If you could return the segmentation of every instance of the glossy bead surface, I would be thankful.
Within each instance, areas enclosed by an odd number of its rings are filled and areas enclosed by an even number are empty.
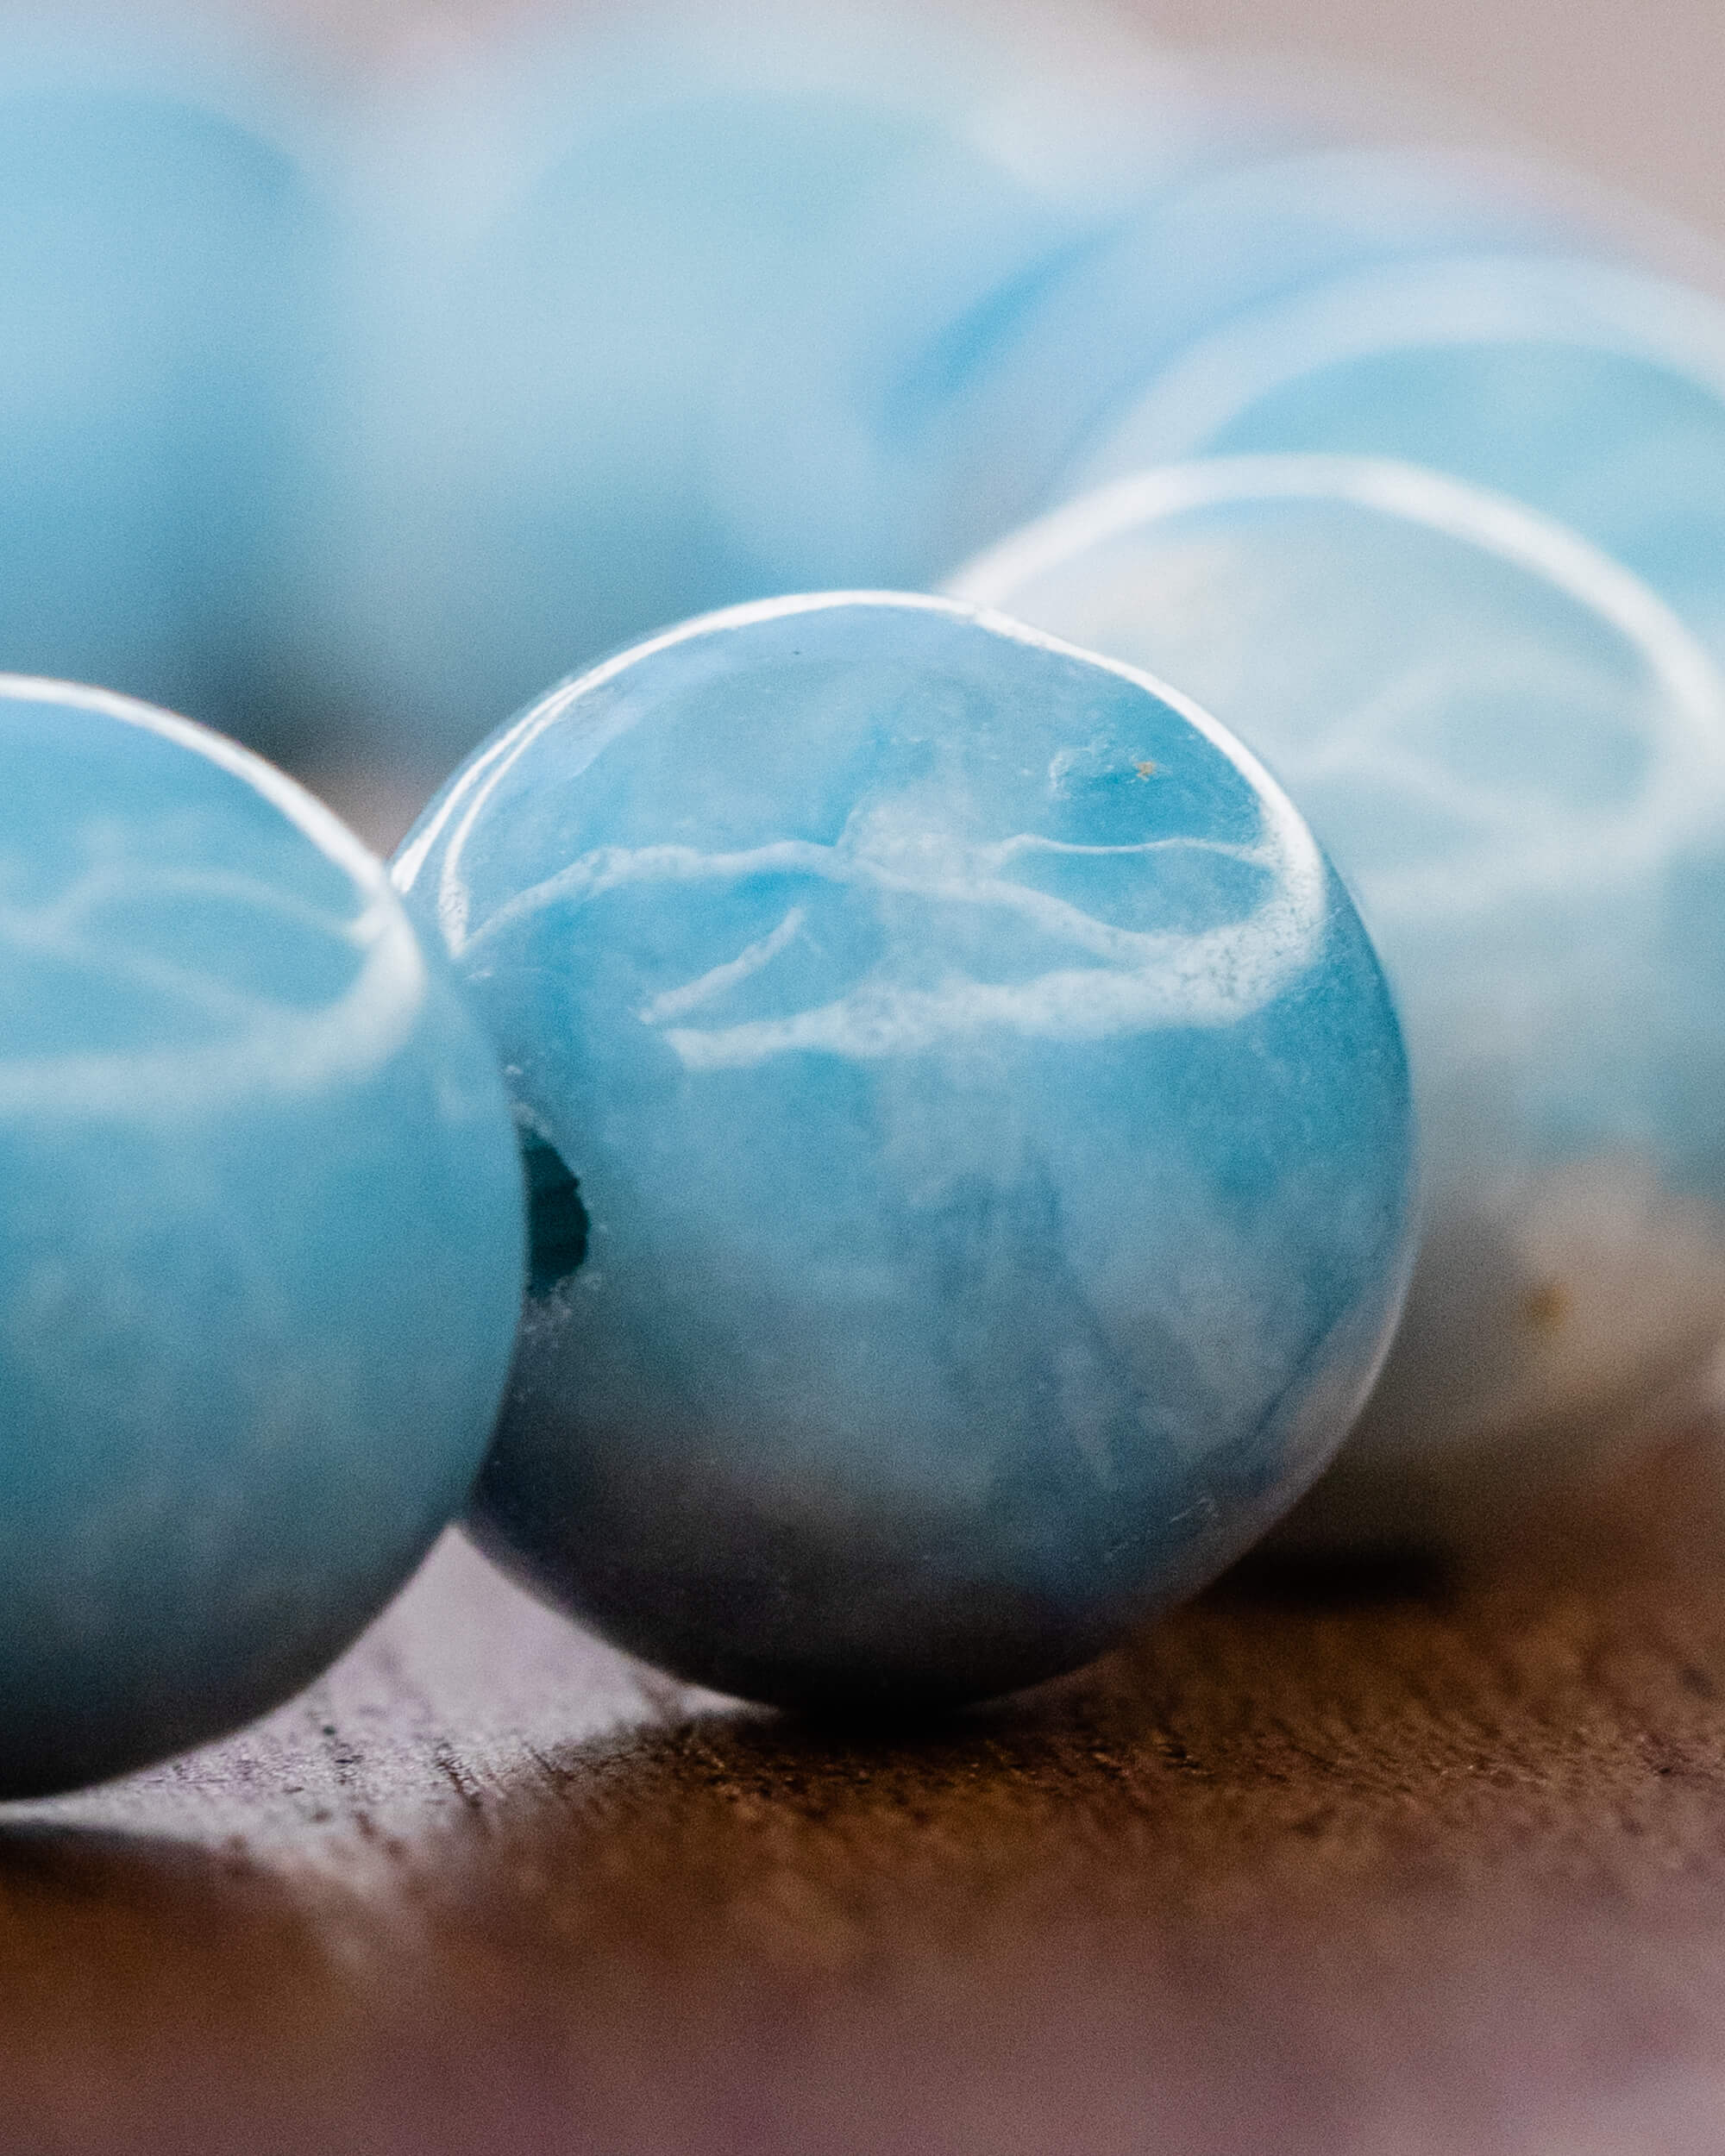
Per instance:
[[[412,912],[441,931],[494,1040],[538,1161],[534,1277],[509,1396],[470,1520],[480,1543],[538,1592],[680,1675],[775,1702],[888,1708],[990,1694],[1075,1666],[1140,1615],[1196,1587],[1289,1504],[1341,1437],[1385,1342],[1402,1285],[1410,1137],[1401,1039],[1371,946],[1304,825],[1230,736],[1136,676],[947,601],[843,594],[766,603],[685,625],[558,689],[469,761],[405,844],[394,872]]]
[[[1352,453],[1417,461],[1519,499],[1568,525],[1645,578],[1718,655],[1725,643],[1725,304],[1658,277],[1595,261],[1491,254],[1372,268],[1245,313],[1185,350],[1076,457],[1056,498],[1170,459],[1224,454]]]
[[[521,1284],[522,1194],[514,1130],[491,1052],[440,967],[429,962],[379,863],[291,780],[201,728],[101,693],[0,678],[0,1796],[39,1793],[120,1772],[239,1725],[310,1679],[378,1612],[463,1501],[484,1451],[510,1354]]]
[[[1505,1476],[1547,1476],[1578,1457],[1578,1439],[1698,1369],[1725,1326],[1725,694],[1705,654],[1645,586],[1569,534],[1507,503],[1413,467],[1335,457],[1270,457],[1199,462],[1144,474],[1073,504],[969,567],[957,589],[1180,683],[1248,740],[1279,774],[1347,878],[1389,971],[1407,1029],[1424,1150],[1427,1228],[1405,1320],[1380,1387],[1321,1496],[1337,1520],[1413,1529],[1428,1508],[1499,1493]]]
[[[16,671],[89,681],[183,711],[279,754],[294,750],[304,716],[292,686],[304,588],[294,557],[317,373],[316,338],[327,317],[328,229],[309,187],[285,153],[235,120],[160,86],[156,70],[98,66],[71,55],[0,63],[0,661]]]

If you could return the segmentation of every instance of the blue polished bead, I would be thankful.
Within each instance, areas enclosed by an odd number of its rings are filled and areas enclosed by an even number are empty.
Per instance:
[[[332,476],[337,505],[327,555],[330,642],[349,667],[347,698],[392,753],[442,769],[556,672],[700,608],[830,584],[921,585],[1038,505],[1096,403],[1049,402],[1038,370],[1046,337],[991,398],[994,360],[1047,317],[1050,298],[1147,197],[1274,134],[1273,125],[1152,89],[1105,179],[1096,169],[1094,106],[1032,143],[1016,109],[948,64],[930,65],[922,39],[893,66],[801,79],[733,57],[706,73],[675,50],[572,90],[561,135],[537,106],[514,174],[500,141],[408,189],[380,189],[355,285],[350,431]],[[442,111],[423,130],[439,147],[454,124]],[[1107,324],[1095,340],[1116,364]]]
[[[470,1520],[480,1542],[538,1593],[680,1675],[778,1702],[890,1706],[994,1693],[1074,1665],[1218,1569],[1292,1501],[1341,1437],[1383,1351],[1402,1288],[1411,1135],[1401,1039],[1372,951],[1320,854],[1280,793],[1228,735],[1138,676],[948,601],[842,594],[761,603],[672,630],[555,691],[472,758],[409,837],[394,869],[411,910],[441,931],[500,1052],[535,1165],[534,1276],[509,1398]]]
[[[1725,304],[1661,278],[1590,260],[1533,260],[1496,254],[1367,270],[1248,313],[1194,344],[1079,454],[1055,498],[1158,462],[1199,454],[1353,453],[1414,461],[1516,498],[1565,523],[1639,573],[1718,654],[1725,653]]]
[[[1068,506],[968,568],[954,588],[1180,683],[1270,761],[1349,880],[1393,981],[1408,1033],[1423,1136],[1427,1227],[1405,1321],[1380,1388],[1323,1495],[1333,1521],[1405,1529],[1577,1458],[1581,1435],[1615,1428],[1639,1401],[1694,1373],[1725,1330],[1725,692],[1703,652],[1646,586],[1564,530],[1433,473],[1369,460],[1292,456],[1211,460],[1138,475]]]
[[[239,1725],[314,1676],[382,1606],[462,1502],[485,1450],[511,1351],[522,1279],[522,1188],[515,1135],[493,1058],[440,964],[430,964],[379,863],[294,784],[228,742],[147,707],[61,684],[0,680],[0,1796],[45,1792],[119,1772]]]
[[[1274,155],[1268,146],[1179,177],[1109,218],[991,317],[969,322],[897,385],[897,414],[941,492],[944,521],[925,520],[945,548],[939,573],[1069,487],[1063,477],[1073,461],[1129,414],[1150,382],[1196,341],[1258,307],[1371,266],[1440,259],[1487,247],[1529,255],[1584,240],[1600,251],[1625,245],[1598,207],[1577,202],[1515,163],[1436,151],[1361,146],[1285,147]]]
[[[306,717],[293,686],[305,599],[295,557],[317,390],[316,338],[327,317],[328,229],[307,184],[285,154],[241,122],[161,88],[149,67],[112,66],[70,53],[0,65],[0,654],[12,670],[96,682],[179,709],[282,754],[293,752]]]

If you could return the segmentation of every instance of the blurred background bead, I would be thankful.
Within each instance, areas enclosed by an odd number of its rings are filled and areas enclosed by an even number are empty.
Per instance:
[[[1598,205],[1514,159],[1327,140],[1296,97],[1245,92],[1126,41],[1077,70],[1056,40],[991,42],[943,21],[831,17],[778,40],[687,17],[574,39],[521,39],[448,78],[406,81],[357,191],[369,204],[352,263],[347,413],[329,460],[325,590],[336,692],[386,754],[435,772],[559,670],[703,607],[811,587],[922,587],[1049,501],[1080,448],[1177,352],[1244,308],[1369,263],[1460,251],[1625,246]]]
[[[1265,141],[1254,157],[1239,155],[1178,179],[1128,208],[982,323],[972,323],[969,347],[932,354],[899,398],[919,392],[915,439],[944,512],[925,519],[937,542],[927,549],[922,573],[935,576],[1061,492],[1072,460],[1195,341],[1258,305],[1368,265],[1446,257],[1489,246],[1528,255],[1585,241],[1604,251],[1632,244],[1598,204],[1519,160],[1417,147],[1349,144],[1277,146]]]
[[[1294,456],[1215,460],[1145,473],[1084,498],[1006,542],[954,580],[957,591],[1164,676],[1201,699],[1276,768],[1349,880],[1389,972],[1407,1030],[1421,1125],[1427,1222],[1406,1319],[1378,1392],[1306,1517],[1338,1530],[1405,1532],[1575,1465],[1582,1437],[1699,1371],[1725,1331],[1725,689],[1705,654],[1647,587],[1561,528],[1434,473],[1368,460]]]
[[[1628,268],[1580,259],[1533,260],[1493,255],[1372,268],[1244,315],[1194,345],[1075,461],[1065,492],[1167,460],[1200,454],[1340,451],[1412,460],[1515,497],[1566,523],[1646,578],[1718,655],[1725,653],[1725,304],[1703,291]]]
[[[507,1367],[521,1286],[522,1198],[514,1131],[491,1053],[437,964],[428,962],[378,862],[292,781],[202,729],[101,693],[7,677],[0,691],[0,1796],[39,1793],[118,1773],[237,1726],[298,1689],[382,1608],[464,1499],[484,1451]]]
[[[939,600],[847,595],[767,602],[685,625],[555,691],[467,762],[403,847],[393,872],[413,913],[444,939],[500,1054],[534,1165],[533,1276],[509,1398],[469,1520],[480,1545],[538,1593],[681,1676],[776,1702],[888,1708],[988,1695],[1076,1666],[1138,1617],[1202,1583],[1295,1500],[1341,1438],[1385,1345],[1405,1276],[1411,1133],[1401,1039],[1372,949],[1308,830],[1250,756],[1209,720],[1126,671]]]
[[[1142,59],[1080,100],[1051,65],[1038,78],[949,26],[830,22],[784,44],[727,31],[518,44],[455,84],[408,85],[359,191],[370,205],[353,261],[347,430],[329,454],[326,603],[345,700],[386,752],[436,772],[557,674],[630,637],[716,604],[826,585],[920,585],[1040,501],[1075,436],[1059,427],[1053,445],[969,440],[996,348],[1126,216],[1181,178],[1298,138],[1299,123],[1198,89],[1182,70]],[[1007,398],[1000,423],[1016,427],[1022,402]]]
[[[311,517],[310,457],[326,383],[320,342],[329,329],[329,216],[287,152],[216,97],[229,77],[196,66],[173,45],[98,49],[89,38],[53,40],[38,27],[0,59],[0,667],[95,683],[182,710],[284,757],[303,752],[315,716],[303,705],[299,675],[308,595],[298,555]]]

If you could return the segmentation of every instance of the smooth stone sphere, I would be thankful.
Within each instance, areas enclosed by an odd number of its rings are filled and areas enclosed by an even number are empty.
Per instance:
[[[1016,375],[993,397],[996,362],[1086,259],[1163,188],[1280,138],[1273,124],[1155,81],[1103,132],[1121,148],[1104,178],[1094,152],[1098,100],[1053,116],[1039,140],[987,56],[961,68],[940,41],[919,34],[848,70],[775,67],[762,52],[698,66],[678,44],[568,89],[561,142],[539,97],[511,171],[505,142],[448,152],[455,119],[441,106],[418,130],[453,169],[376,190],[354,266],[346,432],[330,457],[326,597],[331,647],[348,670],[342,693],[380,745],[438,772],[560,672],[699,609],[832,584],[922,586],[1038,505],[1098,408],[1090,396],[1054,408]]]
[[[718,492],[770,576],[868,573],[921,586],[1040,505],[1076,451],[1151,364],[1251,303],[1362,263],[1483,245],[1547,245],[1583,222],[1532,194],[1518,172],[1452,155],[1278,143],[1264,127],[1255,142],[1221,134],[1203,155],[1194,151],[1067,230],[938,317],[913,285],[922,318],[908,318],[903,283],[918,236],[906,229],[879,256],[880,289],[851,290],[855,265],[837,263],[836,316],[819,337],[787,338],[781,321],[768,317],[748,368],[754,395],[728,412],[732,431],[713,451]]]
[[[82,62],[73,53],[0,65],[0,663],[16,671],[98,683],[189,713],[279,755],[294,754],[308,720],[295,683],[309,590],[296,559],[319,381],[318,339],[328,317],[329,228],[310,187],[287,154],[238,121],[161,87],[152,70]]]
[[[1517,498],[1567,524],[1644,577],[1716,655],[1725,654],[1725,305],[1709,295],[1639,271],[1594,261],[1491,254],[1370,268],[1247,312],[1193,343],[1080,452],[1051,500],[1158,463],[1201,454],[1345,452],[1415,461]]]
[[[99,692],[0,677],[0,1796],[42,1794],[122,1772],[232,1728],[284,1699],[326,1664],[381,1608],[462,1503],[484,1453],[508,1365],[522,1281],[523,1194],[514,1130],[493,1057],[439,962],[430,962],[379,864],[317,803],[265,763],[187,722]]]
[[[1389,970],[1407,1030],[1422,1134],[1427,1224],[1406,1318],[1382,1382],[1339,1464],[1312,1501],[1333,1526],[1402,1532],[1496,1505],[1511,1478],[1533,1486],[1583,1458],[1582,1433],[1609,1431],[1655,1391],[1693,1376],[1725,1336],[1725,693],[1705,654],[1646,586],[1559,527],[1437,474],[1370,460],[1291,456],[1214,460],[1146,473],[1082,499],[1006,542],[956,579],[957,591],[1176,681],[1243,734],[1277,771],[1348,880]]]
[[[411,912],[442,933],[500,1053],[533,1162],[533,1275],[511,1387],[468,1522],[480,1544],[533,1590],[664,1668],[726,1690],[804,1707],[892,1709],[993,1694],[1072,1667],[1217,1570],[1295,1500],[1341,1438],[1377,1368],[1402,1289],[1411,1141],[1401,1037],[1371,947],[1306,828],[1249,755],[1203,714],[1138,675],[949,601],[854,593],[760,603],[674,630],[555,691],[468,761],[407,840],[394,872]]]
[[[1620,251],[1632,243],[1596,203],[1584,203],[1514,161],[1406,147],[1269,144],[1180,175],[1126,208],[1023,286],[899,386],[897,411],[904,433],[938,482],[944,517],[929,524],[938,534],[939,573],[1070,488],[1064,477],[1073,461],[1132,411],[1145,386],[1195,342],[1255,308],[1377,265],[1440,260],[1487,248],[1529,255],[1565,246]]]

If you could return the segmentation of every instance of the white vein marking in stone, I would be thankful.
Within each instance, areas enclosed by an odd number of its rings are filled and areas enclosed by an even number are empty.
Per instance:
[[[1213,1026],[1236,1022],[1264,1006],[1311,962],[1322,939],[1327,892],[1322,858],[1291,811],[1284,830],[1267,814],[1267,844],[1252,850],[1200,841],[1159,841],[1136,847],[1068,849],[1027,834],[974,849],[942,834],[921,842],[932,856],[927,881],[882,876],[880,887],[913,891],[927,899],[1005,908],[1106,962],[1102,964],[1049,970],[1023,983],[989,983],[954,972],[934,988],[902,985],[876,971],[845,995],[800,1013],[709,1030],[671,1028],[666,1040],[689,1069],[747,1067],[787,1052],[815,1050],[865,1060],[922,1052],[941,1043],[991,1029],[1054,1040],[1095,1040],[1170,1026]],[[1176,846],[1255,862],[1273,878],[1272,896],[1243,919],[1195,934],[1131,931],[1102,921],[1065,901],[997,875],[995,867],[1026,850],[1142,856]]]
[[[806,918],[805,908],[794,906],[775,930],[746,947],[737,957],[712,968],[692,981],[655,996],[637,1014],[643,1024],[653,1025],[683,1016],[729,990],[770,963],[799,935]]]
[[[828,882],[942,902],[999,906],[1017,912],[1044,931],[1079,943],[1099,956],[1130,962],[1153,937],[1103,922],[1052,894],[998,875],[997,868],[1026,852],[1093,856],[1145,856],[1170,851],[1199,851],[1275,869],[1276,859],[1266,850],[1181,836],[1119,847],[1081,846],[1023,833],[988,845],[969,845],[942,833],[916,833],[881,849],[878,827],[869,834],[876,844],[866,850],[843,836],[836,845],[799,840],[775,841],[733,852],[712,854],[680,843],[595,849],[501,906],[469,939],[463,950],[476,953],[505,931],[562,904],[583,904],[625,886],[668,882],[738,883],[762,875],[806,875]]]
[[[264,760],[203,726],[116,693],[41,678],[0,674],[0,699],[94,712],[183,748],[235,778],[267,802],[348,877],[361,910],[348,922],[333,918],[280,892],[223,871],[157,869],[158,887],[181,895],[200,889],[342,938],[362,955],[355,977],[340,998],[311,1012],[271,1004],[266,1000],[229,1001],[227,993],[159,960],[157,985],[245,1024],[238,1037],[207,1045],[135,1054],[116,1052],[0,1060],[0,1114],[186,1118],[258,1094],[303,1097],[334,1082],[367,1076],[399,1050],[421,1013],[428,979],[423,953],[380,862],[323,805]],[[150,883],[109,863],[89,870],[40,911],[47,927],[72,928],[95,904]],[[58,953],[70,962],[113,975],[130,962],[110,942],[73,937]],[[23,937],[35,932],[29,914],[13,907],[5,923]]]
[[[990,1026],[1044,1038],[1094,1039],[1162,1026],[1226,1025],[1261,1007],[1310,962],[1321,938],[1326,899],[1322,859],[1290,812],[1289,827],[1258,849],[1178,837],[1123,847],[1075,846],[1025,833],[979,847],[944,834],[910,833],[882,852],[786,840],[731,854],[706,855],[687,846],[598,849],[517,899],[474,940],[558,904],[577,904],[628,884],[740,882],[761,874],[798,874],[928,902],[1006,909],[1045,936],[1074,944],[1102,964],[1054,970],[1022,983],[990,985],[955,973],[936,989],[902,987],[875,974],[843,998],[794,1016],[706,1031],[674,1026],[664,1037],[689,1069],[754,1064],[781,1053],[812,1049],[864,1059],[913,1052]],[[1201,852],[1261,867],[1275,880],[1271,898],[1243,919],[1198,934],[1133,931],[1101,920],[1061,898],[1000,875],[999,868],[1028,853],[1136,858],[1173,850]],[[695,982],[702,1000],[771,962],[793,940],[795,910],[777,931]],[[690,989],[674,990],[640,1014],[646,1024],[680,1014]]]
[[[235,1030],[227,1039],[159,1050],[96,1052],[0,1060],[0,1114],[190,1115],[255,1094],[303,1096],[343,1078],[361,1077],[386,1062],[407,1037],[422,1005],[426,975],[416,938],[389,892],[380,887],[358,917],[342,923],[242,878],[181,872],[145,877],[109,866],[78,880],[41,909],[0,906],[0,941],[33,956],[55,960],[91,981],[104,979],[147,987]],[[292,1009],[225,986],[174,962],[83,931],[83,917],[116,896],[142,897],[158,890],[250,899],[262,913],[319,929],[362,954],[355,976],[341,996],[315,1010]]]
[[[786,597],[744,603],[681,623],[575,675],[536,703],[474,757],[398,854],[391,877],[400,892],[411,890],[440,840],[444,846],[438,868],[435,912],[448,949],[458,956],[468,942],[472,894],[465,876],[465,852],[486,805],[521,756],[548,730],[561,724],[578,749],[564,757],[563,777],[574,778],[637,720],[641,710],[629,697],[630,675],[668,649],[693,645],[752,624],[881,600],[907,609],[975,619],[976,609],[953,600],[922,595],[839,592]]]
[[[1051,971],[1025,983],[988,984],[955,973],[937,989],[894,984],[876,971],[844,997],[792,1017],[712,1030],[672,1027],[663,1036],[690,1069],[752,1063],[808,1048],[868,1059],[913,1051],[989,1027],[1046,1038],[1094,1039],[1165,1026],[1227,1025],[1264,1006],[1314,961],[1323,942],[1328,899],[1324,859],[1299,813],[1251,752],[1192,701],[1136,667],[1086,651],[1019,621],[950,599],[848,592],[752,603],[686,623],[575,679],[502,735],[457,784],[396,865],[398,886],[410,888],[442,842],[436,912],[451,953],[469,962],[506,930],[562,906],[575,906],[627,884],[736,882],[758,875],[795,874],[923,901],[1005,909],[1104,962]],[[1073,659],[1126,680],[1176,712],[1237,771],[1258,803],[1263,838],[1254,848],[1180,836],[1122,848],[1075,846],[1026,833],[979,846],[947,833],[891,828],[878,806],[864,822],[855,816],[837,845],[788,838],[721,855],[677,843],[595,849],[505,901],[475,927],[464,856],[486,802],[530,743],[559,722],[577,727],[575,772],[635,723],[637,710],[595,692],[622,690],[633,669],[670,648],[720,637],[738,626],[802,614],[870,606],[945,614],[1031,649]],[[1245,918],[1198,934],[1126,931],[999,872],[1026,852],[1144,856],[1176,849],[1211,853],[1262,867],[1272,882],[1271,896]]]

